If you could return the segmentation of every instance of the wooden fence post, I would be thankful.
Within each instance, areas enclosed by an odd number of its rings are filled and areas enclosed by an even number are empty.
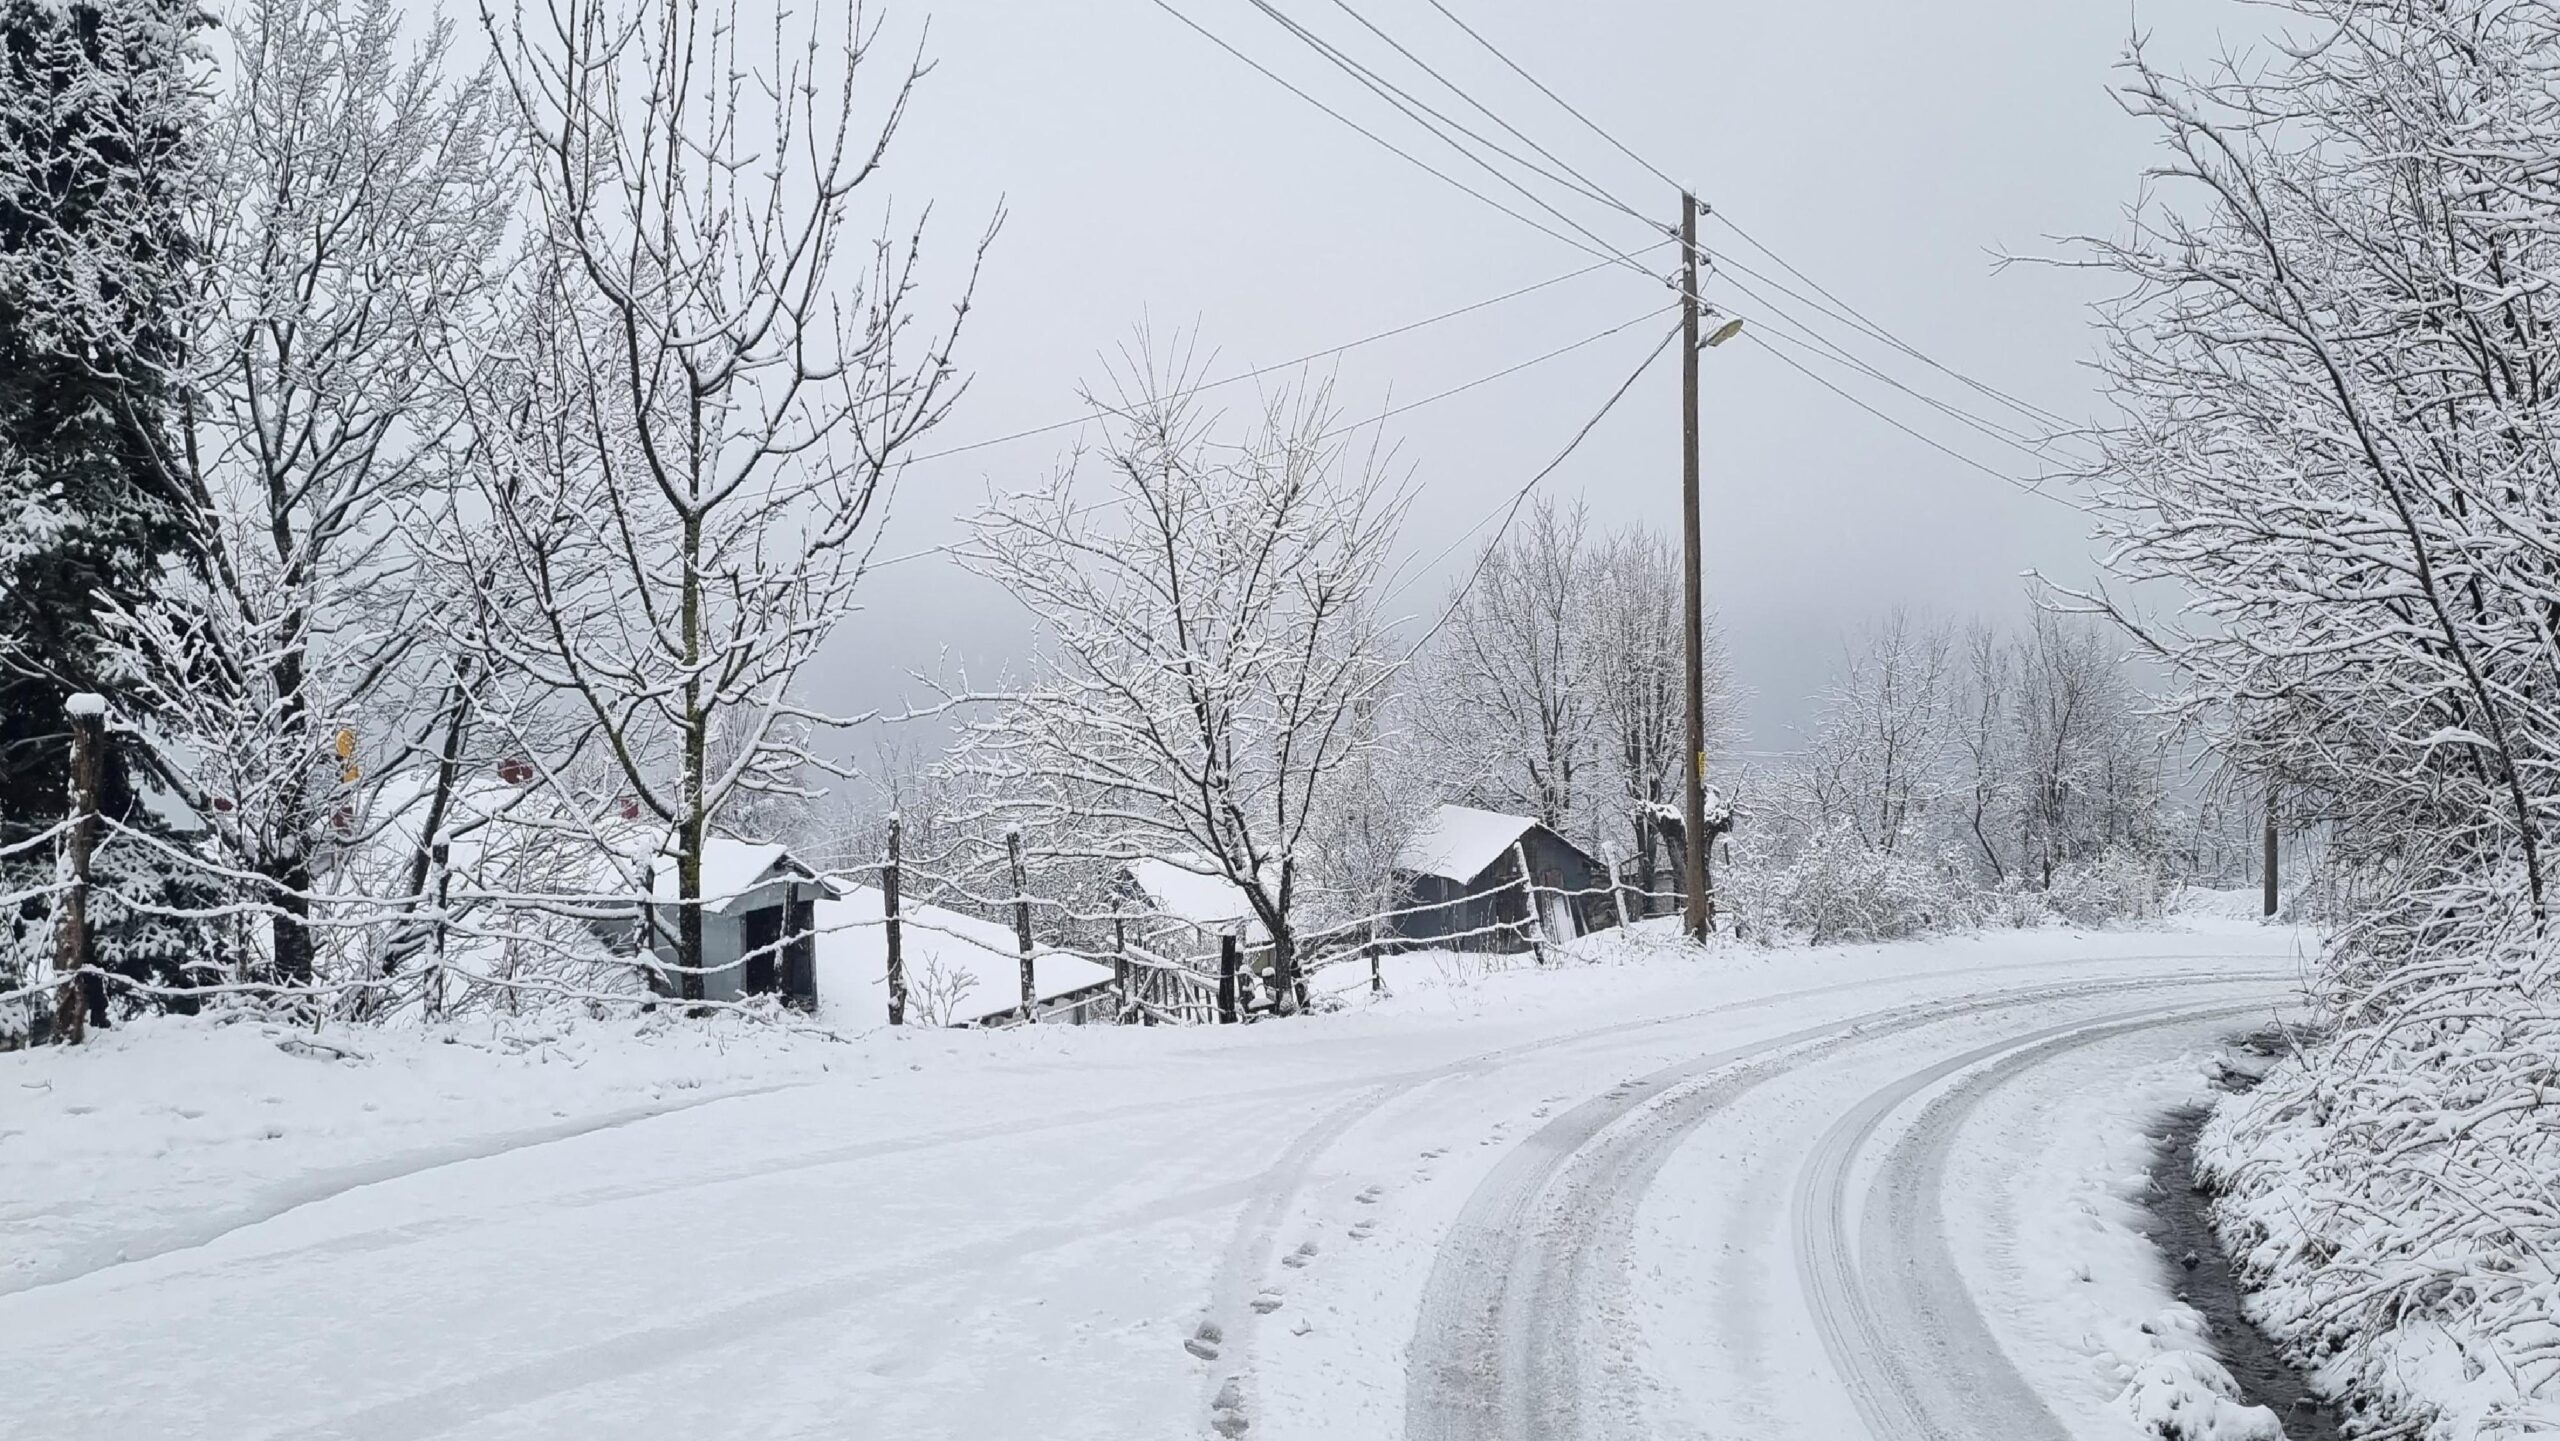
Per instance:
[[[1546,963],[1547,938],[1542,916],[1539,910],[1537,893],[1527,859],[1524,842],[1514,841],[1514,853],[1515,863],[1519,869],[1528,918],[1527,932],[1530,939],[1534,964],[1542,965]]]
[[[1623,930],[1630,925],[1618,857],[1613,842],[1603,842],[1603,856],[1608,875],[1609,887],[1618,925]]]
[[[1012,882],[1015,894],[1013,904],[1014,922],[1019,953],[1021,1002],[1021,1015],[1025,1023],[1036,1023],[1037,994],[1029,900],[1019,827],[1010,827],[1007,832]]]
[[[60,871],[66,887],[56,902],[56,940],[54,972],[60,983],[55,1003],[54,1038],[62,1044],[79,1044],[85,1037],[85,1022],[93,1013],[101,1025],[105,1024],[103,980],[90,971],[94,952],[85,908],[98,822],[98,800],[104,748],[105,702],[102,696],[84,692],[68,697],[65,707],[71,730],[69,828],[62,847]]]
[[[1220,954],[1220,976],[1218,990],[1218,1020],[1220,1024],[1233,1024],[1239,1022],[1238,1003],[1240,947],[1237,938],[1231,933],[1221,937]]]
[[[894,811],[887,819],[887,857],[882,876],[882,889],[888,1001],[888,1022],[892,1027],[904,1025],[908,994],[902,949],[901,903],[902,817]]]
[[[1125,1022],[1137,1011],[1137,1005],[1133,984],[1133,970],[1127,955],[1126,918],[1116,913],[1116,907],[1113,918],[1115,987],[1120,1007],[1119,1019]]]

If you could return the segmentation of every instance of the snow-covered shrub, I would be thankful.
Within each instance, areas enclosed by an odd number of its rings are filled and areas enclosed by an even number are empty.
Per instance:
[[[2011,877],[1983,891],[1984,924],[2007,929],[2028,929],[2046,925],[2055,913],[2047,904],[2045,894],[2026,884],[2023,878]]]
[[[2370,1398],[2426,1441],[2560,1435],[2560,1389],[2551,1358],[2560,1350],[2560,1013],[2550,1004],[2560,976],[2560,951],[2521,907],[2465,956],[2358,963],[2360,936],[2343,948],[2328,1003],[2342,1025],[2278,1065],[2258,1089],[2223,1105],[2200,1140],[2199,1169],[2220,1191],[2216,1221],[2254,1296],[2255,1317],[2335,1389]]]
[[[2162,914],[2168,889],[2158,860],[2119,846],[2086,860],[2058,866],[2051,882],[2038,897],[2043,908],[2075,925],[2092,926],[2116,922],[2155,919]]]
[[[1977,895],[1958,870],[1938,862],[1870,848],[1844,827],[1815,836],[1791,862],[1768,876],[1760,910],[1773,929],[1818,944],[1871,942],[1912,936],[1979,923],[1981,912]]]

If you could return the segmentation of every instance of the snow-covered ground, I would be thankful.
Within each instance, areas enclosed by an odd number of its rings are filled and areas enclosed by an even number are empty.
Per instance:
[[[1654,938],[1585,941],[1587,963],[1534,971],[1439,955],[1390,961],[1386,999],[1345,970],[1341,1013],[1247,1028],[872,1032],[837,1042],[720,1022],[490,1026],[456,1039],[175,1022],[129,1028],[86,1050],[0,1055],[0,1344],[15,1356],[0,1433],[54,1436],[1366,1437],[1624,1435],[2139,1437],[2126,1387],[2179,1339],[2170,1297],[2127,1225],[2151,1116],[2199,1094],[2213,1042],[2286,1004],[2304,945],[2294,932],[2210,919],[2167,933],[2035,931],[1827,951],[1686,950]]]

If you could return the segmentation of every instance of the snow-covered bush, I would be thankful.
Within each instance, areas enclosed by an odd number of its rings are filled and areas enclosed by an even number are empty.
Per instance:
[[[1764,938],[1797,937],[1813,944],[1860,943],[1902,938],[1979,923],[1982,913],[1978,895],[1957,869],[1941,862],[1871,848],[1845,827],[1819,833],[1789,862],[1751,880],[1745,915],[1757,920]]]
[[[2050,884],[2036,897],[2042,908],[2075,925],[2092,926],[2116,922],[2155,919],[2162,914],[2168,890],[2159,860],[2123,847],[2114,847],[2086,860],[2068,863],[2057,868]]]
[[[2340,1391],[2375,1399],[2391,1415],[2415,1419],[2425,1441],[2560,1435],[2560,1390],[2551,1359],[2560,1348],[2560,1014],[2553,1012],[2554,947],[2519,925],[2517,936],[2467,959],[2465,979],[2302,1047],[2253,1092],[2223,1105],[2201,1139],[2200,1166],[2220,1191],[2216,1218],[2254,1296],[2255,1316]],[[2352,1012],[2373,993],[2338,997]]]

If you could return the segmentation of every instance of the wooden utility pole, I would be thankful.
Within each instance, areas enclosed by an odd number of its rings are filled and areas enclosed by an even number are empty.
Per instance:
[[[1027,882],[1019,827],[1007,831],[1011,875],[1014,889],[1013,915],[1019,954],[1021,1001],[1021,1016],[1025,1023],[1036,1022],[1037,1001],[1034,953]]]
[[[99,815],[98,803],[104,750],[105,704],[99,695],[84,693],[71,696],[66,704],[71,733],[69,828],[63,843],[64,889],[57,902],[54,973],[60,982],[55,1000],[53,1037],[62,1044],[78,1044],[85,1038],[85,1022],[93,1010],[104,1023],[103,983],[89,970],[94,956],[85,907]]]
[[[1713,924],[1712,899],[1707,893],[1704,847],[1697,842],[1705,833],[1703,789],[1705,783],[1702,613],[1703,609],[1699,390],[1701,307],[1699,298],[1696,235],[1697,205],[1693,195],[1683,192],[1680,224],[1681,258],[1684,595],[1684,650],[1686,665],[1686,737],[1688,750],[1683,801],[1684,836],[1683,857],[1684,931],[1702,942]]]
[[[2269,918],[2275,917],[2280,909],[2279,864],[2279,841],[2274,789],[2271,785],[2266,792],[2263,816],[2262,843],[2262,915]]]
[[[1239,948],[1238,938],[1231,933],[1221,937],[1219,978],[1217,997],[1217,1016],[1219,1024],[1235,1024],[1240,1021]]]
[[[903,1026],[908,998],[908,990],[902,954],[901,903],[902,818],[894,812],[887,819],[887,857],[882,878],[889,1025]]]

